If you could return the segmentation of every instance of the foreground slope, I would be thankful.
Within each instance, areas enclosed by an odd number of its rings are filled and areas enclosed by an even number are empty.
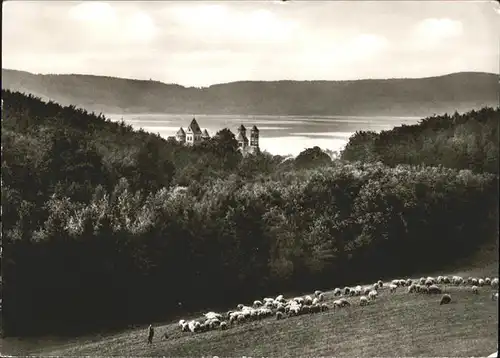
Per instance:
[[[230,356],[401,356],[486,356],[497,349],[498,302],[491,299],[492,287],[482,287],[479,295],[472,294],[470,286],[447,286],[443,289],[452,296],[452,304],[439,306],[440,295],[408,294],[405,287],[400,288],[392,295],[386,287],[381,290],[379,298],[365,307],[359,306],[359,297],[348,298],[352,303],[351,308],[332,310],[333,292],[326,292],[326,302],[331,309],[326,312],[289,318],[277,321],[273,318],[234,326],[225,331],[212,331],[197,334],[181,332],[176,322],[157,326],[155,341],[151,346],[146,344],[146,328],[137,329],[107,337],[98,341],[69,344],[58,349],[32,352],[36,354],[71,356],[79,355],[176,356],[203,356],[207,355]],[[480,270],[483,276],[499,275],[496,263]],[[160,338],[165,332],[169,335],[168,339]]]
[[[2,88],[35,94],[45,99],[49,98],[65,105],[73,104],[92,110],[108,113],[123,112],[144,113],[148,112],[169,113],[302,115],[363,115],[424,116],[440,113],[467,110],[498,104],[498,74],[473,72],[464,72],[434,77],[411,79],[384,79],[341,81],[244,81],[213,85],[207,88],[186,87],[154,81],[147,81],[88,75],[37,75],[27,72],[2,69]]]

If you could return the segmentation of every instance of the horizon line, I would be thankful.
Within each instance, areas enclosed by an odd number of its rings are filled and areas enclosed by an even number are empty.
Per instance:
[[[487,74],[500,76],[500,73],[480,71],[464,71],[454,72],[431,76],[421,77],[401,77],[379,78],[363,78],[344,80],[297,80],[291,79],[269,80],[240,80],[216,83],[205,86],[189,86],[176,83],[169,83],[152,79],[144,79],[128,77],[123,77],[100,74],[76,73],[36,73],[24,70],[9,68],[2,68],[2,70],[21,72],[36,76],[83,76],[111,78],[123,80],[146,82],[154,82],[166,85],[178,86],[189,89],[190,88],[207,89],[213,86],[223,85],[246,82],[255,83],[262,82],[266,83],[281,82],[347,82],[362,81],[385,80],[413,80],[443,77],[458,74]]]

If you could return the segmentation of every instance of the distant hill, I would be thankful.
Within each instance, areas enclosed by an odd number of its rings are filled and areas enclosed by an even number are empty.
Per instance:
[[[213,85],[207,88],[186,87],[154,81],[135,80],[101,76],[72,74],[68,75],[37,75],[22,71],[2,69],[2,88],[33,94],[44,99],[52,99],[64,105],[73,104],[92,111],[107,113],[181,113],[271,115],[370,115],[423,116],[457,111],[461,112],[488,106],[497,106],[499,99],[499,75],[490,73],[464,72],[435,77],[412,79],[387,79],[340,81],[244,81]]]

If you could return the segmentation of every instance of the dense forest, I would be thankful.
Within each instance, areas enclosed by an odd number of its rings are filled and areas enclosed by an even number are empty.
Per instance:
[[[186,87],[154,81],[137,80],[91,75],[44,75],[14,70],[2,69],[2,88],[34,94],[45,99],[52,99],[63,105],[75,105],[99,112],[112,113],[182,113],[261,115],[276,115],[391,116],[426,116],[459,110],[463,111],[498,105],[498,74],[474,72],[464,72],[434,77],[411,79],[374,79],[343,81],[244,81],[213,85],[205,88]]]
[[[396,145],[400,151],[413,150],[410,144],[404,148],[398,133],[401,127],[383,134],[383,141],[359,140],[375,134],[355,134],[343,155],[359,161],[334,160],[316,146],[289,160],[266,153],[242,158],[237,150],[234,136],[224,128],[211,140],[198,147],[183,147],[176,143],[72,106],[65,107],[16,92],[2,90],[2,154],[3,334],[14,335],[71,332],[165,319],[181,312],[236,303],[271,294],[331,287],[441,267],[469,254],[498,233],[498,177],[484,158],[486,152],[498,162],[498,152],[484,148],[498,148],[498,137],[484,134],[483,127],[498,117],[498,108],[469,112],[450,122],[445,132],[440,117],[430,117],[410,130],[415,142],[430,137],[446,141],[451,134],[465,130],[472,139],[455,141],[458,153],[469,153],[480,166],[475,167],[463,160],[449,161],[443,145],[436,145],[432,163],[422,157],[389,155]],[[373,162],[364,163],[360,150]]]
[[[473,110],[462,114],[456,112],[452,115],[445,114],[422,119],[417,125],[402,125],[391,130],[378,133],[368,131],[358,131],[350,138],[349,142],[341,154],[342,159],[351,161],[380,162],[393,167],[401,163],[416,165],[423,164],[431,166],[442,165],[446,167],[458,169],[469,169],[478,173],[482,172],[499,173],[499,165],[498,158],[499,148],[498,144],[500,117],[500,107],[494,108],[483,108],[477,111]]]

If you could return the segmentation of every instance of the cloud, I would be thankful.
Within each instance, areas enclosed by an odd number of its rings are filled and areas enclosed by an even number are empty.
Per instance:
[[[229,46],[241,43],[251,47],[257,45],[276,44],[293,40],[293,35],[300,31],[298,22],[280,18],[268,10],[264,9],[247,10],[234,8],[230,10],[226,5],[218,4],[199,4],[193,5],[187,2],[180,5],[173,6],[169,5],[164,9],[163,13],[173,27],[182,31],[182,37],[193,39],[200,43],[210,44],[223,43]]]
[[[463,33],[463,25],[460,21],[447,18],[427,18],[416,25],[414,32],[415,41],[418,47],[433,47],[444,42],[445,40],[448,41],[453,38],[460,37]]]
[[[106,24],[110,22],[115,23],[117,20],[117,15],[115,11],[111,5],[107,3],[100,2],[94,1],[82,3],[72,7],[68,12],[70,18],[79,21],[89,22],[93,24]]]
[[[363,78],[412,77],[428,76],[463,70],[498,71],[498,18],[490,3],[465,2],[449,5],[439,2],[381,2],[289,1],[240,1],[101,2],[13,1],[3,4],[2,54],[3,66],[40,73],[89,73],[112,76],[149,79],[191,86],[205,86],[218,83],[242,80],[333,80]]]
[[[73,26],[73,35],[80,40],[84,47],[91,49],[95,46],[101,46],[115,48],[122,46],[136,45],[142,43],[148,43],[154,38],[158,31],[157,27],[153,20],[146,12],[133,8],[123,7],[116,9],[116,4],[112,4],[103,2],[89,1],[71,7],[68,11],[68,18]]]

